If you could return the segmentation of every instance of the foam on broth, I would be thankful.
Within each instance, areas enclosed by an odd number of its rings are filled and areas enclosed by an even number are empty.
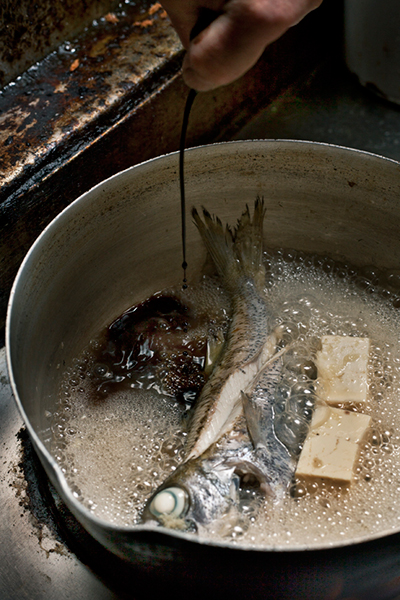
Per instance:
[[[234,543],[261,547],[321,547],[377,535],[400,527],[400,410],[400,319],[396,273],[384,277],[371,268],[360,272],[326,258],[307,256],[294,251],[276,251],[264,254],[267,269],[266,288],[271,309],[284,334],[285,343],[294,343],[293,361],[312,361],[321,335],[345,335],[369,337],[371,341],[369,401],[363,412],[372,416],[372,426],[360,450],[354,483],[349,487],[319,481],[299,486],[294,497],[290,495],[280,505],[267,500],[257,517],[253,517],[247,528],[235,530],[229,539]],[[110,393],[103,401],[93,402],[91,395],[93,371],[98,340],[93,340],[74,362],[73,368],[66,372],[60,391],[58,410],[49,417],[53,434],[52,450],[76,498],[99,517],[113,524],[130,526],[140,522],[140,513],[148,497],[182,460],[186,433],[182,424],[184,407],[172,398],[158,393],[152,382],[144,379],[133,388]],[[178,293],[185,299],[185,293],[201,312],[213,315],[213,328],[226,329],[226,296],[215,279],[205,276],[198,285]],[[298,376],[303,383],[307,375],[299,367]],[[293,375],[292,385],[299,383]]]

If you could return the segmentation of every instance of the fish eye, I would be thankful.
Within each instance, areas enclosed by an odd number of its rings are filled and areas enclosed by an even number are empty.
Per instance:
[[[188,495],[182,488],[176,487],[172,487],[168,488],[165,488],[155,495],[149,507],[150,512],[156,517],[165,516],[170,516],[178,518],[182,516],[187,507]]]

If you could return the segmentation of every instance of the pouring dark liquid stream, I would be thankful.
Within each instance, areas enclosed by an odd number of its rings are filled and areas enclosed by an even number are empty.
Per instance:
[[[182,243],[183,259],[182,266],[184,274],[183,281],[183,288],[187,288],[186,270],[187,266],[186,257],[186,215],[185,196],[184,173],[184,155],[186,134],[190,112],[192,105],[197,93],[194,89],[190,89],[186,102],[183,119],[180,142],[179,166],[180,178],[181,213]]]
[[[197,94],[196,90],[190,88],[185,106],[181,133],[179,155],[180,188],[181,204],[181,218],[182,240],[183,261],[182,266],[184,274],[183,281],[183,289],[187,287],[186,271],[187,267],[186,256],[186,215],[185,196],[184,173],[184,155],[186,135],[190,112],[195,98]],[[201,8],[198,17],[197,21],[190,34],[190,40],[192,40],[212,22],[220,13],[207,8]]]

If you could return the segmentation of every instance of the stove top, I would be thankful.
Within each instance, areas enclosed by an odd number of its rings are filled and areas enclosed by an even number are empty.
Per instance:
[[[13,397],[6,366],[5,348],[0,348],[0,505],[2,509],[0,524],[0,600],[60,600],[84,598],[88,600],[115,600],[148,598],[149,593],[161,593],[163,589],[156,588],[159,583],[142,571],[115,556],[93,539],[81,526],[65,505],[47,477],[35,452]]]
[[[111,590],[112,582],[107,585],[94,571],[101,568],[106,558],[108,562],[108,570],[112,572],[119,560],[112,556],[84,532],[50,485],[33,449],[14,400],[7,372],[4,347],[0,352],[0,504],[2,511],[0,522],[0,596],[4,600],[26,599],[33,600],[62,600],[66,598],[83,598],[101,600],[109,600],[122,597],[119,593]],[[120,565],[120,572],[124,565]]]

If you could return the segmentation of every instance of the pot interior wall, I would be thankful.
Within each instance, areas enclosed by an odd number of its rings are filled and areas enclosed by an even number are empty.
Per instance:
[[[86,343],[103,327],[129,306],[168,285],[179,283],[182,273],[180,266],[182,259],[177,158],[175,154],[148,162],[124,172],[99,185],[82,197],[56,219],[32,249],[18,277],[12,300],[9,331],[12,369],[20,399],[29,420],[38,433],[46,431],[45,411],[54,409],[60,372]],[[328,254],[355,264],[395,269],[400,265],[400,209],[398,205],[400,183],[400,167],[397,163],[366,154],[324,145],[290,142],[241,142],[194,149],[186,153],[187,205],[205,206],[233,226],[247,202],[251,205],[257,195],[263,196],[266,202],[265,241],[267,245]],[[205,257],[197,232],[188,215],[188,277],[196,277]]]
[[[172,284],[180,284],[182,255],[179,202],[178,156],[174,154],[153,160],[123,172],[92,189],[69,207],[48,227],[30,251],[18,275],[11,299],[7,333],[10,371],[22,409],[35,434],[40,455],[49,446],[49,432],[46,411],[54,412],[61,373],[88,341],[125,309],[154,292]],[[233,142],[195,149],[186,152],[187,205],[205,206],[233,226],[247,203],[252,204],[257,195],[263,196],[266,204],[265,243],[272,247],[287,247],[310,252],[325,253],[361,266],[366,264],[395,270],[400,264],[400,207],[398,202],[400,187],[400,165],[393,161],[342,148],[303,142]],[[196,229],[188,216],[188,279],[197,277],[205,257]]]

